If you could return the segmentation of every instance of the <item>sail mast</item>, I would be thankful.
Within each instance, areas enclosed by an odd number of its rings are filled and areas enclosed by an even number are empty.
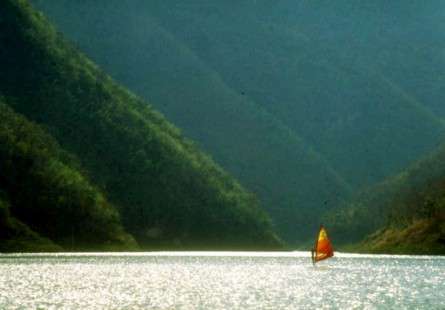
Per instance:
[[[311,251],[312,262],[314,266],[316,262],[317,247],[318,245],[319,234],[322,227],[322,225],[320,225],[320,227],[316,235],[314,246],[312,250]]]

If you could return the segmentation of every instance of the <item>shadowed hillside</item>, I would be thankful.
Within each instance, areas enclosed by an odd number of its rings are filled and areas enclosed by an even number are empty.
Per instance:
[[[309,1],[299,1],[285,0],[274,6],[267,5],[266,1],[262,1],[264,7],[269,6],[269,20],[294,30],[304,31],[318,41],[342,54],[350,63],[359,64],[383,75],[413,100],[426,107],[443,118],[445,114],[445,107],[442,103],[444,89],[443,84],[443,72],[445,68],[445,59],[443,52],[445,45],[445,35],[443,21],[445,16],[444,3],[439,0],[433,0],[428,2],[395,0],[391,2],[380,0],[370,2],[362,0],[353,2],[342,0],[329,3],[323,0]]]
[[[7,0],[0,3],[0,45],[8,48],[0,49],[0,92],[16,112],[43,127],[67,153],[73,154],[78,160],[79,164],[95,185],[119,211],[123,226],[145,248],[173,247],[202,248],[266,248],[279,246],[279,242],[272,231],[269,219],[252,194],[248,193],[229,175],[220,168],[191,142],[183,137],[178,129],[169,123],[149,105],[118,85],[61,37],[40,13],[35,12],[25,1]],[[60,168],[49,166],[56,170],[48,175],[54,175]]]
[[[40,236],[36,233],[32,231],[25,225],[10,215],[9,206],[7,202],[0,197],[0,252],[30,252],[35,251],[48,252],[60,250],[62,249],[49,240]]]
[[[87,2],[33,0],[83,50],[118,80],[145,98],[153,99],[153,104],[201,144],[222,165],[258,196],[273,218],[276,226],[287,241],[309,236],[319,220],[318,214],[335,207],[348,196],[350,190],[368,186],[404,169],[410,163],[437,146],[443,135],[442,109],[440,103],[443,60],[441,53],[441,36],[436,29],[441,13],[431,14],[442,6],[437,0],[425,5],[395,1],[390,4],[382,1],[352,3],[348,1],[281,1],[277,4],[262,0],[226,1],[107,1]],[[308,218],[314,221],[305,226]]]
[[[247,94],[234,90],[226,85],[221,76],[204,62],[187,46],[166,30],[152,17],[146,4],[133,2],[134,6],[117,1],[94,3],[63,2],[41,4],[64,32],[76,41],[79,46],[117,79],[141,95],[151,100],[153,104],[210,152],[219,163],[233,174],[252,191],[256,193],[272,217],[276,228],[285,239],[291,242],[307,238],[318,225],[318,216],[322,212],[333,207],[349,194],[349,186],[329,165],[322,156],[305,143],[296,132],[292,131],[281,122],[254,102]]]
[[[361,6],[342,2],[327,4],[323,1],[284,1],[277,6],[267,1],[242,1],[240,5],[229,2],[206,1],[180,2],[149,1],[147,11],[158,18],[159,22],[181,41],[188,45],[205,63],[219,73],[226,84],[238,92],[242,92],[301,136],[330,162],[331,166],[355,188],[370,184],[400,170],[409,163],[435,147],[443,134],[443,124],[422,102],[395,83],[368,60],[373,55],[367,51],[362,58],[351,54],[355,47],[341,40],[350,31],[356,31],[354,39],[367,42],[363,50],[372,44],[374,31],[378,31],[378,22],[368,25],[366,21],[356,27],[355,24],[370,15],[374,21],[382,17],[372,4]],[[390,55],[396,44],[379,47]],[[344,19],[351,23],[350,27],[344,27]],[[416,60],[409,53],[405,59]]]
[[[15,113],[0,100],[0,113],[2,120],[0,127],[0,190],[8,199],[10,203],[2,202],[3,227],[1,240],[20,241],[27,238],[37,241],[35,247],[43,240],[21,223],[26,223],[32,230],[49,239],[66,249],[127,249],[136,247],[134,240],[123,231],[117,212],[97,189],[92,186],[76,164],[67,154],[63,152],[55,141],[40,128]],[[29,241],[29,247],[33,248],[34,241]],[[15,245],[10,250],[19,247]],[[11,215],[19,220],[15,220]],[[2,248],[7,249],[7,245]]]
[[[426,253],[445,254],[445,147],[442,146],[439,150],[420,160],[399,174],[378,185],[373,187],[362,193],[354,200],[341,209],[327,216],[326,221],[332,228],[332,235],[340,241],[355,243],[362,240],[367,234],[369,236],[361,243],[360,248],[367,251],[391,253]]]

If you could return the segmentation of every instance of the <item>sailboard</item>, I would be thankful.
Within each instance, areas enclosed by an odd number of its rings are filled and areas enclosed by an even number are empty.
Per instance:
[[[332,245],[328,237],[326,229],[321,225],[318,233],[316,238],[315,245],[311,252],[313,254],[311,255],[313,264],[314,264],[322,260],[332,257],[334,254]]]

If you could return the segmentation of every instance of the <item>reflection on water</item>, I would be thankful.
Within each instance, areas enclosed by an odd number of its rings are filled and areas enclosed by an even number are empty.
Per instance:
[[[257,309],[362,308],[377,309],[386,308],[445,309],[445,257],[340,254],[313,267],[308,253],[298,252],[274,253],[247,252],[164,252],[160,253],[142,253],[38,254],[0,255],[0,309],[30,308],[105,309]]]

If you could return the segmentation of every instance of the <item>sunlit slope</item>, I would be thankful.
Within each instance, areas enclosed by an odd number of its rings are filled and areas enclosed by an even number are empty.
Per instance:
[[[216,165],[191,142],[183,138],[179,130],[169,123],[146,103],[119,86],[62,38],[41,14],[37,13],[24,1],[7,0],[0,3],[0,19],[3,29],[0,35],[0,45],[4,47],[0,51],[0,92],[13,103],[14,110],[31,120],[44,126],[63,148],[76,156],[93,181],[119,209],[124,228],[144,247],[210,247],[217,248],[254,247],[261,248],[278,246],[279,242],[272,231],[268,216],[260,209],[254,196],[246,191],[229,175]]]
[[[341,24],[342,9],[348,3],[331,4],[325,9],[322,2],[303,2],[287,1],[276,6],[268,1],[245,1],[236,6],[231,2],[180,2],[150,1],[151,13],[159,18],[160,23],[198,55],[206,63],[221,75],[225,83],[238,92],[243,92],[301,136],[326,158],[339,173],[354,186],[368,185],[402,169],[409,163],[434,148],[443,134],[443,124],[423,104],[379,72],[376,67],[368,66],[367,58],[355,58],[350,55],[354,49],[338,32],[355,31],[360,35],[360,26],[350,25],[347,30],[336,24],[337,19]],[[345,18],[356,19],[353,15],[345,15]],[[329,39],[332,34],[338,41]],[[391,54],[392,48],[385,51]],[[368,37],[361,37],[365,42]]]
[[[432,219],[419,219],[407,225],[399,227],[390,227],[380,230],[366,238],[362,243],[356,248],[363,252],[405,254],[424,254],[445,255],[445,221],[442,216],[442,220]]]
[[[332,227],[332,233],[338,240],[346,243],[359,241],[368,235],[362,245],[364,250],[379,252],[410,253],[445,253],[445,147],[442,146],[439,150],[417,162],[399,174],[376,186],[362,193],[345,207],[327,217],[325,221]]]
[[[17,114],[0,100],[0,113],[2,120],[0,124],[0,194],[8,199],[9,203],[1,202],[1,236],[2,250],[14,251],[39,250],[45,240],[39,237],[37,233],[67,250],[102,249],[131,249],[136,247],[134,240],[122,229],[117,211],[108,203],[103,195],[90,183],[74,160],[60,148],[56,142],[38,126],[28,121],[23,117]],[[30,229],[26,228],[25,223]]]
[[[146,3],[134,2],[130,6],[118,1],[95,3],[64,1],[52,2],[36,1],[67,35],[74,39],[83,50],[117,79],[139,94],[147,98],[190,136],[197,140],[222,166],[233,174],[246,186],[258,195],[262,204],[269,212],[280,235],[290,242],[307,238],[318,225],[318,217],[324,210],[334,207],[338,201],[348,196],[348,186],[319,154],[304,142],[297,133],[292,131],[242,92],[235,91],[226,85],[218,73],[201,60],[195,53],[173,35],[160,26],[158,20],[150,15],[150,10]]]

